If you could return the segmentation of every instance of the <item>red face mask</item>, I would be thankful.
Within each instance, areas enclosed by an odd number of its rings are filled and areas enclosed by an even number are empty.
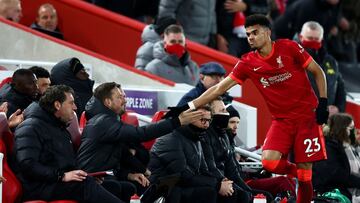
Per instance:
[[[316,41],[302,40],[301,42],[303,47],[306,48],[308,48],[318,50],[321,48],[322,44],[321,42]]]
[[[181,58],[185,52],[185,47],[180,44],[176,44],[170,45],[165,44],[165,48],[164,46],[166,52],[171,55],[175,55],[179,58]]]

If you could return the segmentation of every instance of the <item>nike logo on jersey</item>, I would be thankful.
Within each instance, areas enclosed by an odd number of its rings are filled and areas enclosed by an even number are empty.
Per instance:
[[[253,69],[255,72],[263,67],[261,65],[260,67],[254,68]]]
[[[312,154],[307,154],[307,156],[308,158],[316,154],[317,153],[310,153]]]

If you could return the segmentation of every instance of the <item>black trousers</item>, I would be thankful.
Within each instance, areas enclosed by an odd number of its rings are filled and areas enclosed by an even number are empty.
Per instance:
[[[125,181],[117,181],[119,180],[105,178],[104,182],[101,185],[107,190],[114,195],[120,199],[125,202],[130,202],[131,196],[135,194],[136,190],[136,187],[131,182]]]
[[[95,182],[94,178],[88,176],[84,181],[80,182],[75,181],[69,182],[61,182],[56,185],[50,200],[75,200],[79,202],[92,203],[106,202],[109,203],[122,203],[124,202],[107,190],[102,186]]]
[[[222,196],[218,194],[218,203],[250,203],[252,199],[251,197],[251,193],[245,191],[241,188],[235,184],[233,184],[234,194],[233,192],[232,196],[227,196],[229,197]]]

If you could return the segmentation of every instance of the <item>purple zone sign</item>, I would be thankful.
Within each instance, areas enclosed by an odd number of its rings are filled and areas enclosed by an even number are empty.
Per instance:
[[[126,94],[126,98],[127,102],[126,107],[127,110],[131,110],[142,115],[153,115],[157,112],[158,108],[158,96],[157,92],[143,91],[124,90]]]

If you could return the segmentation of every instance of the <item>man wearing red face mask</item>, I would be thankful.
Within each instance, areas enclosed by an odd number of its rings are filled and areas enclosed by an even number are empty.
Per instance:
[[[145,70],[146,71],[159,76],[178,83],[186,83],[190,85],[195,85],[199,80],[199,70],[197,64],[191,60],[190,55],[186,49],[184,32],[181,26],[177,25],[171,25],[165,29],[164,34],[164,40],[156,43],[153,49],[153,54],[154,58],[151,62],[146,65]]]
[[[303,26],[301,32],[298,37],[300,43],[313,58],[318,64],[320,64],[326,76],[327,84],[328,97],[329,113],[331,114],[333,113],[344,112],[345,108],[346,98],[346,94],[344,86],[344,82],[341,74],[339,71],[338,64],[335,58],[330,55],[327,51],[325,47],[322,46],[323,34],[323,30],[322,26],[318,23],[314,21],[307,21]],[[308,76],[315,93],[319,96],[318,90],[314,78],[312,74],[308,72]]]

